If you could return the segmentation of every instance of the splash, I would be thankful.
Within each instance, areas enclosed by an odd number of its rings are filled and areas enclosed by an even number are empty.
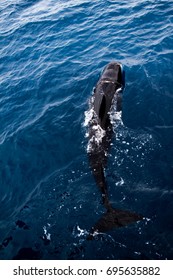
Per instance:
[[[85,116],[84,125],[83,123],[84,127],[87,127],[94,117],[95,115],[94,109],[92,108],[89,108],[86,112],[85,110],[85,114],[84,112]]]
[[[49,231],[48,230],[46,226],[43,227],[44,232],[43,239],[49,240],[50,242],[51,238],[51,234],[47,232]],[[50,227],[50,224],[48,224],[48,227]]]
[[[98,118],[93,108],[94,95],[93,97],[93,94],[89,101],[89,109],[84,113],[85,117],[84,121],[83,126],[88,128],[88,129],[85,134],[85,137],[89,139],[87,147],[87,151],[88,153],[92,151],[97,147],[95,146],[99,147],[102,142],[103,139],[106,134],[106,131],[99,126]],[[110,121],[113,127],[117,129],[118,125],[123,125],[122,118],[122,111],[117,112],[116,108],[117,106],[116,98],[114,98],[113,103],[110,110],[109,115]]]
[[[75,238],[84,237],[88,236],[89,232],[85,229],[80,228],[80,226],[78,225],[74,227],[73,232],[74,233],[72,233]]]
[[[121,111],[117,111],[117,101],[116,96],[115,94],[113,101],[110,112],[109,113],[110,121],[113,127],[113,128],[117,128],[119,125],[124,126],[122,119],[122,109]]]
[[[93,95],[89,102],[89,109],[84,113],[85,115],[85,119],[83,125],[83,126],[88,128],[88,129],[85,134],[85,137],[90,139],[89,140],[87,146],[87,151],[88,153],[94,150],[96,146],[100,147],[99,146],[102,142],[102,140],[106,133],[104,129],[102,129],[100,125],[98,123],[98,119],[96,114],[92,106],[93,102]]]
[[[93,125],[91,129],[89,134],[90,134],[93,136],[89,139],[87,147],[87,151],[88,153],[94,150],[96,146],[99,147],[102,142],[102,140],[106,133],[105,130],[104,130],[99,126],[101,125]]]

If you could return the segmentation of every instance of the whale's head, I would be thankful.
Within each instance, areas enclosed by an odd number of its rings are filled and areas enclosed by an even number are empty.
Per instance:
[[[106,129],[109,123],[109,114],[115,94],[117,97],[117,104],[118,102],[118,98],[124,87],[125,81],[123,68],[121,63],[117,62],[110,62],[105,68],[98,82],[94,91],[94,110],[98,118],[98,121],[100,125],[103,129]]]
[[[107,81],[107,82],[114,83],[116,87],[115,87],[116,89],[124,86],[124,73],[122,64],[118,62],[110,62],[105,68],[102,75],[100,81],[101,79],[103,83]]]

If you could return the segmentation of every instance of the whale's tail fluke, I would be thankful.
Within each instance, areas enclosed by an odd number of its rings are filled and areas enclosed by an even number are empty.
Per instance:
[[[94,234],[98,232],[105,232],[111,230],[115,228],[123,227],[135,222],[142,220],[143,218],[142,216],[137,214],[133,212],[127,211],[129,210],[124,210],[116,209],[111,206],[110,206],[106,213],[104,214],[92,228],[88,239],[92,239]]]
[[[115,208],[113,208],[110,202],[108,194],[107,182],[106,182],[103,168],[102,163],[97,160],[96,161],[94,165],[93,163],[93,173],[98,186],[101,191],[102,195],[102,201],[103,205],[106,209],[106,211],[103,215],[96,223],[92,228],[89,235],[89,239],[92,239],[94,233],[100,232],[104,232],[117,228],[123,227],[135,222],[142,220],[143,218],[142,216],[134,212],[132,212],[128,210],[123,210]],[[92,157],[90,157],[90,160],[92,160]]]

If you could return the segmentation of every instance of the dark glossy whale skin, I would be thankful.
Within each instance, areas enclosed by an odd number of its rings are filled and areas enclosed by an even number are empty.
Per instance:
[[[105,129],[108,127],[109,123],[109,118],[108,114],[112,105],[112,101],[115,95],[116,95],[117,99],[117,111],[121,111],[121,99],[120,92],[123,90],[125,81],[124,80],[124,72],[122,66],[119,62],[110,62],[105,68],[98,82],[94,91],[94,110],[98,118],[98,124],[102,127],[100,128]]]
[[[105,68],[98,82],[94,91],[94,97],[92,106],[94,110],[94,116],[89,126],[89,135],[91,140],[91,148],[88,153],[90,165],[92,170],[93,175],[95,179],[96,183],[100,190],[102,195],[102,203],[106,210],[105,214],[100,218],[92,228],[90,233],[88,239],[92,239],[95,232],[102,232],[121,227],[126,226],[131,223],[143,219],[142,216],[128,210],[122,210],[117,208],[113,208],[109,200],[108,192],[108,188],[106,180],[104,171],[106,167],[107,163],[107,156],[109,152],[110,145],[113,132],[112,125],[110,121],[110,111],[113,101],[116,101],[116,110],[121,112],[121,100],[122,98],[121,93],[124,87],[124,74],[122,66],[119,62],[110,62]],[[98,125],[105,131],[104,135],[99,143],[97,141],[97,129]]]

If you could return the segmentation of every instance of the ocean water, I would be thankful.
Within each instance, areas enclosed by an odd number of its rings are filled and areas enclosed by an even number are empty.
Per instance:
[[[125,0],[121,1],[107,0],[68,0],[35,0],[1,0],[0,5],[0,259],[173,259],[173,130],[173,1],[156,0]],[[111,203],[116,207],[122,209],[129,209],[143,215],[143,220],[125,227],[96,235],[92,240],[88,240],[87,236],[91,228],[104,213],[100,192],[96,185],[88,162],[87,149],[88,140],[86,137],[87,129],[86,125],[89,99],[105,65],[113,60],[118,60],[123,64],[126,77],[126,85],[123,94],[123,104],[122,117],[118,119],[112,114],[114,134],[106,171],[106,175]]]

